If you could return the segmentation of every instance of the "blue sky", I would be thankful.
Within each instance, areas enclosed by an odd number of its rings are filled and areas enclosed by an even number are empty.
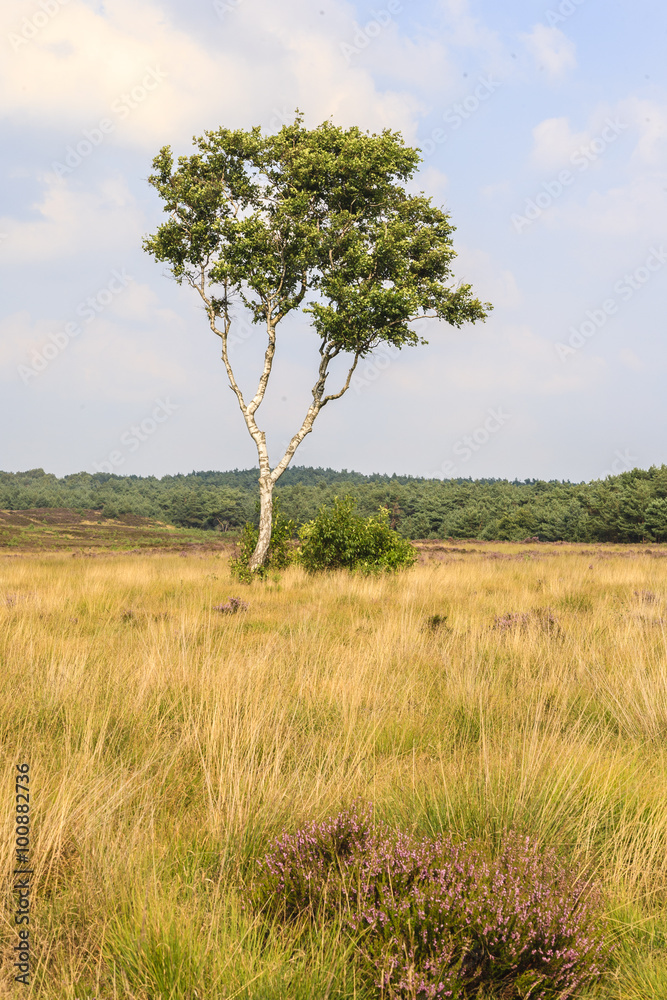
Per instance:
[[[141,250],[141,241],[162,219],[161,205],[145,179],[162,144],[188,154],[193,135],[218,126],[276,129],[300,106],[312,127],[326,119],[375,131],[395,128],[425,153],[415,185],[451,213],[455,234],[455,275],[496,306],[487,322],[459,330],[428,324],[429,345],[368,359],[346,396],[324,409],[294,463],[402,474],[593,479],[629,468],[667,462],[665,406],[667,262],[667,10],[656,2],[604,4],[599,0],[494,3],[457,0],[355,4],[333,0],[198,0],[190,4],[140,0],[4,0],[1,15],[0,106],[4,138],[1,149],[0,244],[3,290],[0,320],[0,469],[41,468],[60,474],[101,469],[145,475],[253,466],[257,459],[219,358],[219,347],[190,288],[180,288]],[[302,318],[283,330],[270,389],[260,413],[274,465],[307,409],[318,344]],[[240,321],[232,357],[244,386],[251,387],[262,351],[261,332]]]

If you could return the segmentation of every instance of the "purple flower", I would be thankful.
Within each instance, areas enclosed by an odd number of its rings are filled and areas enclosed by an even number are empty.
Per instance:
[[[340,921],[355,941],[357,959],[372,981],[396,997],[418,997],[423,1000],[472,994],[479,989],[506,991],[506,995],[529,995],[535,1000],[557,991],[562,998],[571,997],[581,984],[601,974],[608,953],[599,926],[601,895],[558,860],[555,853],[516,833],[506,833],[499,854],[445,837],[417,839],[373,820],[371,807],[357,804],[335,817],[276,839],[261,864],[256,903],[286,921],[307,916],[316,922]]]
[[[226,604],[214,605],[212,609],[224,614],[234,614],[240,611],[247,611],[250,605],[237,597],[229,597]]]

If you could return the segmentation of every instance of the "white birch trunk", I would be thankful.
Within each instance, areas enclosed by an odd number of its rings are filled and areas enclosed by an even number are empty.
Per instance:
[[[260,477],[260,515],[258,540],[255,549],[249,562],[249,569],[253,572],[259,569],[266,561],[271,540],[272,522],[272,507],[274,482],[271,475]]]
[[[319,412],[329,401],[340,398],[349,388],[351,379],[361,354],[360,348],[356,351],[344,385],[337,393],[324,395],[329,363],[340,353],[340,347],[323,343],[320,351],[321,357],[318,379],[312,390],[313,401],[309,407],[300,429],[294,434],[280,462],[271,471],[265,433],[258,426],[255,419],[255,413],[263,401],[275,354],[276,326],[283,314],[274,315],[274,300],[268,299],[266,305],[266,315],[268,343],[265,351],[264,364],[255,397],[247,404],[235,378],[230,362],[228,351],[228,338],[231,322],[226,307],[223,314],[223,330],[216,327],[216,312],[205,292],[205,280],[203,270],[200,283],[191,282],[205,303],[212,331],[222,340],[222,359],[228,375],[230,387],[236,396],[248,430],[257,448],[260,470],[260,518],[258,540],[249,562],[249,568],[253,573],[266,563],[271,540],[273,489],[277,481],[288,466],[302,440],[311,432],[313,424]]]

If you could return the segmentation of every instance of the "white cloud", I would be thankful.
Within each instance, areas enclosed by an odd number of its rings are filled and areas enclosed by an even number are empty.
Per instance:
[[[569,39],[557,27],[548,27],[542,24],[537,24],[530,33],[519,36],[535,60],[539,69],[544,70],[551,79],[556,79],[562,76],[566,70],[574,68],[576,64],[576,51],[574,43]]]
[[[389,128],[400,130],[406,139],[411,140],[416,136],[416,115],[422,106],[415,97],[389,90],[377,92],[370,73],[365,69],[354,66],[346,68],[340,52],[332,40],[295,31],[285,42],[288,53],[288,78],[284,80],[285,92],[292,93],[294,102],[304,111],[307,125],[311,128],[330,116],[336,124],[347,125],[356,124],[363,128],[375,130]]]
[[[667,200],[665,193],[667,186],[667,172],[660,174],[641,175],[632,179],[628,184],[612,187],[605,191],[594,190],[583,204],[568,202],[557,206],[545,220],[548,224],[576,231],[584,231],[599,237],[612,237],[643,236],[644,242],[648,245],[667,229]]]
[[[45,343],[49,332],[53,331],[53,323],[45,320],[31,323],[30,313],[26,308],[11,314],[0,321],[0,371],[4,376],[4,380],[18,378],[16,371],[16,365],[30,363],[30,352]]]
[[[397,24],[395,29],[382,40],[382,44],[373,46],[363,64],[369,66],[373,71],[384,73],[389,64],[393,81],[416,88],[421,92],[427,91],[431,94],[435,91],[440,95],[448,93],[455,85],[459,87],[459,73],[448,48],[441,41],[430,38],[413,39],[402,36]]]
[[[531,163],[542,170],[555,173],[559,168],[570,165],[576,179],[586,176],[588,194],[576,196],[576,185],[566,191],[568,196],[556,200],[541,218],[544,224],[554,228],[588,232],[599,237],[641,235],[648,244],[667,227],[667,170],[664,166],[664,149],[667,136],[667,105],[631,96],[614,106],[600,104],[591,112],[586,128],[579,132],[574,132],[567,117],[545,119],[533,128],[534,145],[531,154]],[[623,176],[630,178],[619,184],[619,173],[612,168],[611,160],[623,159]],[[590,191],[594,171],[600,171],[596,187]],[[616,182],[605,187],[604,182],[611,174]]]
[[[580,352],[567,366],[560,361],[553,342],[539,335],[526,323],[508,323],[496,312],[484,323],[457,332],[445,324],[425,326],[423,332],[429,342],[429,348],[413,354],[406,352],[405,363],[392,365],[384,377],[391,383],[394,397],[434,393],[447,399],[491,399],[508,401],[515,395],[539,397],[558,396],[592,390],[606,375],[608,367],[603,358]]]
[[[142,231],[142,218],[124,179],[120,177],[109,177],[100,181],[95,187],[87,190],[72,190],[66,180],[48,174],[44,179],[45,188],[42,200],[30,206],[35,218],[20,220],[5,216],[0,219],[0,229],[8,235],[0,246],[0,258],[15,264],[62,259],[92,250],[102,252],[111,249],[138,245]]]
[[[64,145],[81,141],[83,129],[94,129],[105,116],[114,125],[104,142],[154,150],[164,143],[189,140],[194,133],[222,124],[237,128],[253,120],[265,125],[277,106],[300,107],[318,122],[332,115],[340,124],[354,123],[373,129],[389,126],[413,133],[418,101],[411,95],[378,89],[369,70],[355,65],[347,66],[339,46],[355,29],[349,4],[328,2],[328,20],[306,16],[304,0],[276,5],[268,0],[242,4],[221,23],[211,6],[211,47],[207,48],[174,24],[159,3],[110,0],[98,11],[80,0],[72,0],[36,35],[0,62],[0,113],[66,130]],[[407,54],[414,68],[402,67],[409,77],[417,72],[422,55],[433,65],[436,61],[432,43],[412,44],[398,41],[395,25],[370,40],[368,52],[390,54],[398,66]],[[26,12],[21,0],[6,0],[5,13],[9,22],[18,28]]]
[[[159,336],[155,334],[138,337],[127,332],[127,325],[116,323],[110,320],[99,319],[77,346],[76,379],[83,393],[90,398],[119,402],[145,399],[152,387],[166,387],[171,391],[192,391],[192,373],[184,369],[177,361],[173,352],[168,353],[160,349]]]
[[[436,205],[443,206],[446,200],[449,181],[446,174],[434,165],[426,165],[414,176],[405,188],[410,194],[417,195],[423,192],[426,196],[431,198]]]
[[[182,325],[182,319],[174,310],[162,308],[157,292],[148,285],[133,281],[113,303],[113,313],[120,319],[124,319],[134,322],[152,322],[158,321]]]
[[[636,165],[653,167],[664,165],[667,148],[667,103],[630,97],[619,104],[619,114],[637,130],[638,138],[632,159]]]
[[[80,0],[71,0],[50,22],[16,51],[13,57],[3,59],[0,74],[1,110],[6,114],[19,113],[25,118],[39,121],[47,119],[51,125],[74,128],[91,127],[98,118],[110,114],[112,103],[134,87],[141,85],[142,78],[160,57],[173,61],[175,42],[183,45],[182,58],[189,60],[195,56],[193,43],[183,34],[166,31],[158,8],[149,4],[129,7],[124,0],[112,0],[105,13],[94,10]],[[148,97],[134,110],[151,133],[155,127],[156,106]],[[5,6],[5,15],[18,24],[26,7],[18,0],[10,0]],[[149,115],[146,105],[153,105]]]
[[[498,322],[491,319],[480,332],[478,341],[468,357],[452,367],[449,376],[453,388],[467,387],[471,391],[478,392],[482,389],[504,393],[505,398],[512,393],[547,395],[559,395],[585,389],[598,381],[602,370],[606,367],[600,358],[584,358],[579,365],[567,369],[557,358],[553,343],[535,333],[527,323],[514,324]]]
[[[507,54],[498,34],[486,25],[482,19],[471,13],[469,0],[441,0],[439,5],[445,16],[447,24],[447,37],[449,44],[453,47],[472,50],[485,57],[486,68],[496,70],[507,62]]]
[[[189,367],[178,362],[175,350],[165,351],[161,346],[170,333],[181,330],[182,321],[168,310],[156,309],[157,296],[143,286],[130,283],[102,313],[87,321],[73,308],[70,314],[55,318],[34,319],[27,308],[16,312],[0,321],[0,369],[5,383],[23,384],[31,391],[55,395],[62,398],[78,397],[88,399],[115,401],[142,400],[153,385],[190,392],[193,381]],[[132,328],[132,321],[150,322],[149,330]],[[76,324],[79,332],[66,337],[67,324]]]
[[[493,203],[495,202],[504,203],[512,193],[512,189],[509,180],[502,180],[482,187],[480,191],[481,196]]]
[[[567,117],[545,119],[532,129],[534,144],[530,159],[534,165],[543,169],[557,169],[568,163],[573,152],[590,141],[590,135],[587,131],[573,133]]]
[[[632,351],[628,349],[624,349],[619,352],[619,359],[624,366],[635,371],[641,371],[645,370],[646,366],[642,360]]]
[[[466,283],[471,283],[476,296],[483,301],[489,301],[497,308],[512,308],[521,304],[522,298],[514,274],[508,269],[504,268],[487,252],[477,249],[469,249],[464,246],[458,246],[453,268],[457,278]]]

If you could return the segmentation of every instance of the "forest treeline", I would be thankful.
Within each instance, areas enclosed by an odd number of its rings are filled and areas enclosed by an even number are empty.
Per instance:
[[[370,475],[329,469],[297,467],[286,470],[276,489],[284,514],[299,525],[315,516],[320,506],[331,503],[335,496],[351,495],[357,501],[357,512],[367,517],[383,505],[390,510],[391,523],[403,537],[502,540],[521,540],[532,536],[547,541],[620,542],[667,541],[667,465],[643,470],[637,469],[590,483],[531,480],[522,481],[457,479],[444,481],[403,476]],[[101,510],[108,518],[131,513],[178,525],[236,533],[247,520],[257,522],[258,469],[190,473],[159,478],[80,473],[59,478],[40,469],[19,473],[0,473],[0,509],[19,510],[42,507]]]

